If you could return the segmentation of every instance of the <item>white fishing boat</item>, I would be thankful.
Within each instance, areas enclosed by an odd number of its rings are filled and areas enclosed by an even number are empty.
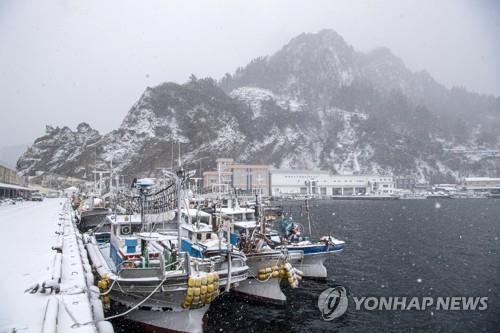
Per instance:
[[[265,225],[257,221],[254,209],[238,207],[237,203],[235,207],[222,208],[218,209],[216,215],[223,221],[222,226],[226,236],[229,232],[229,237],[231,244],[238,247],[245,253],[249,270],[249,278],[241,283],[235,290],[240,293],[274,302],[282,302],[286,301],[286,296],[282,291],[280,285],[281,280],[285,278],[292,288],[297,288],[302,275],[300,271],[295,268],[295,264],[302,260],[303,254],[298,252],[289,252],[286,248],[280,249],[273,249],[270,245],[270,240],[266,238],[265,233],[261,228]]]
[[[295,253],[297,252],[302,254],[302,259],[293,265],[303,272],[303,277],[323,279],[327,278],[328,274],[327,270],[324,264],[327,259],[334,255],[343,251],[346,243],[331,236],[327,236],[321,237],[319,241],[314,242],[308,239],[306,239],[295,241],[281,241],[282,237],[276,232],[269,232],[268,236],[273,242],[273,247],[278,249],[285,248],[291,253]]]
[[[98,285],[104,294],[103,302],[108,304],[111,300],[121,308],[125,308],[127,312],[127,318],[148,324],[177,331],[190,332],[201,332],[204,315],[208,309],[208,302],[203,302],[194,309],[186,308],[183,303],[188,295],[189,279],[201,280],[202,274],[194,269],[187,253],[178,255],[175,249],[164,247],[160,243],[172,241],[171,237],[150,232],[141,232],[142,226],[141,220],[135,216],[122,216],[118,215],[111,222],[111,231],[106,240],[106,232],[90,236],[87,248],[91,261],[95,268],[99,277]]]
[[[86,236],[88,253],[99,277],[98,285],[102,293],[103,301],[125,311],[118,315],[153,326],[175,331],[190,332],[201,332],[203,328],[203,317],[212,301],[217,297],[221,288],[229,289],[240,281],[246,279],[248,268],[245,264],[244,256],[235,258],[229,255],[220,255],[207,258],[192,258],[188,252],[178,251],[181,240],[180,226],[182,225],[180,212],[181,202],[180,198],[182,178],[176,180],[176,188],[171,187],[149,194],[145,189],[151,186],[143,182],[137,182],[141,190],[140,202],[141,214],[115,215],[108,216],[111,228],[110,233],[91,233]],[[150,223],[145,223],[145,217],[156,214],[168,219],[161,224],[161,228]],[[178,228],[164,228],[165,223]],[[175,204],[177,208],[175,213],[171,209]]]
[[[272,241],[273,248],[278,249],[286,249],[291,253],[299,252],[303,255],[302,259],[297,263],[295,263],[295,267],[303,272],[304,277],[320,279],[325,279],[328,275],[324,262],[334,255],[343,251],[345,246],[345,242],[330,235],[321,237],[319,241],[313,241],[308,237],[303,237],[304,231],[302,225],[292,221],[292,219],[282,218],[278,223],[277,227],[278,231],[272,229],[268,229],[266,236]],[[306,199],[306,207],[309,235],[312,235],[311,220],[308,201]]]

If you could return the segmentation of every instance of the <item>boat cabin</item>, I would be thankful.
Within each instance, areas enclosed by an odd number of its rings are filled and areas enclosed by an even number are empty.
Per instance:
[[[151,244],[151,241],[157,241],[161,238],[166,238],[154,232],[141,232],[142,228],[142,224],[140,215],[113,215],[109,217],[111,224],[110,247],[110,257],[116,266],[123,265],[135,266],[135,261],[139,260],[142,261],[142,266],[148,266],[150,260],[157,259],[162,251]]]

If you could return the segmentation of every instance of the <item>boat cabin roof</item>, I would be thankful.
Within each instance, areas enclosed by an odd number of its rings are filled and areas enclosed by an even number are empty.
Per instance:
[[[183,209],[181,210],[182,214],[184,214],[190,216],[191,218],[199,216],[204,217],[211,217],[211,215],[201,210],[195,209]]]
[[[236,208],[221,208],[217,209],[217,213],[221,213],[227,215],[242,214],[251,213],[255,213],[255,210],[251,208],[247,208],[240,207]]]
[[[111,222],[113,224],[141,224],[141,216],[138,214],[129,215],[125,215],[119,214],[121,215],[110,215],[107,217]]]
[[[194,224],[182,224],[182,228],[189,231],[194,233],[207,232],[212,232],[212,227],[209,225],[203,223],[199,223],[198,226],[198,227]]]
[[[133,235],[139,239],[140,239],[148,241],[158,241],[156,242],[170,240],[177,238],[170,235],[161,234],[157,232],[139,232],[141,233],[136,233]]]
[[[253,229],[257,227],[258,226],[256,221],[241,221],[239,222],[234,222],[233,225],[235,228],[236,229]]]

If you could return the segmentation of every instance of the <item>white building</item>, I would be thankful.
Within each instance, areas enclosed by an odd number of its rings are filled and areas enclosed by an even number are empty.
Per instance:
[[[327,171],[293,170],[270,170],[270,193],[274,196],[286,196],[307,195],[311,196],[352,195],[373,195],[382,196],[394,194],[394,182],[392,176],[358,175],[334,175]]]
[[[464,178],[463,187],[465,190],[477,192],[490,192],[493,190],[497,191],[500,190],[500,178],[480,177],[471,177],[469,178]]]

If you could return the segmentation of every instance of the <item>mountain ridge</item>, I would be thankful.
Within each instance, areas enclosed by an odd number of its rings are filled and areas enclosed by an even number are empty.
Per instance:
[[[495,131],[500,122],[500,98],[470,93],[460,88],[446,89],[425,72],[412,72],[388,48],[378,48],[368,53],[358,52],[333,30],[323,30],[316,34],[306,33],[297,36],[272,55],[257,58],[216,82],[213,78],[197,79],[194,75],[184,84],[166,82],[146,89],[124,118],[119,128],[103,135],[83,125],[74,131],[64,128],[50,131],[36,141],[18,161],[17,168],[23,175],[42,170],[83,177],[89,174],[95,165],[103,167],[112,163],[121,172],[132,175],[150,175],[160,168],[171,164],[171,147],[174,142],[182,142],[184,164],[198,167],[203,161],[204,167],[213,167],[215,157],[231,157],[243,162],[265,163],[284,168],[320,168],[338,172],[364,172],[414,176],[421,180],[452,180],[467,174],[488,175],[500,172],[498,160],[454,155],[447,152],[449,148],[460,146],[477,149],[498,147],[498,136]]]

